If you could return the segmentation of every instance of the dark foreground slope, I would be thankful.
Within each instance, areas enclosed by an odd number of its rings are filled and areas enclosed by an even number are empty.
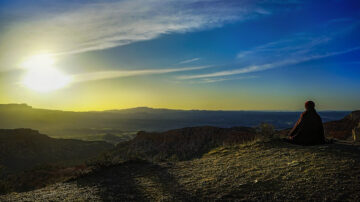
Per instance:
[[[81,174],[89,170],[85,163],[89,160],[113,148],[113,145],[103,142],[89,142],[77,140],[55,139],[42,134],[37,131],[29,129],[0,129],[0,194],[16,191],[18,192],[31,190],[43,187],[50,184],[68,179]]]
[[[7,201],[52,200],[59,201],[64,200],[75,201],[142,201],[146,200],[159,201],[230,200],[244,200],[249,201],[268,200],[287,201],[310,200],[323,201],[328,200],[349,201],[360,201],[360,147],[336,143],[338,144],[305,147],[293,145],[276,140],[266,142],[262,141],[218,147],[209,151],[200,158],[185,161],[152,163],[147,161],[139,160],[129,161],[104,168],[75,180],[57,184],[41,189],[29,192],[11,194],[0,196],[0,200]]]
[[[70,165],[79,163],[94,157],[113,148],[111,144],[103,142],[90,142],[77,140],[63,139],[54,139],[42,134],[37,131],[29,129],[0,129],[0,164],[6,172],[14,172],[29,169],[35,166],[52,163],[57,164]]]

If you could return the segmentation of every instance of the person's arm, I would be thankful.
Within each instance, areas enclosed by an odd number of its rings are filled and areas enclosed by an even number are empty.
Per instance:
[[[322,121],[321,117],[319,115],[319,120],[320,124],[319,122],[320,128],[320,132],[324,142],[325,140],[325,133]]]
[[[304,120],[304,116],[305,112],[304,113],[303,112],[297,122],[289,133],[288,136],[293,137],[294,135],[299,129],[303,124]]]

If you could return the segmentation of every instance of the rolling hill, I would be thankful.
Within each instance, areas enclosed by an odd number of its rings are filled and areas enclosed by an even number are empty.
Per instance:
[[[3,168],[2,172],[14,172],[26,170],[40,165],[47,164],[74,165],[82,163],[100,154],[113,148],[111,144],[103,142],[92,142],[77,140],[51,138],[45,135],[41,134],[37,131],[29,129],[0,129],[0,164]]]
[[[93,141],[86,141],[66,139],[57,139],[49,137],[31,129],[0,129],[0,193],[12,191],[23,191],[41,187],[54,182],[64,180],[83,172],[87,169],[86,162],[98,156],[107,151],[113,149],[113,145],[105,142]]]

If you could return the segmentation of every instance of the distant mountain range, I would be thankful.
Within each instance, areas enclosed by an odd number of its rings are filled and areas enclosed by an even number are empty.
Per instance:
[[[298,118],[301,112],[250,111],[218,111],[196,110],[183,110],[157,109],[142,107],[129,109],[100,111],[80,112],[40,109],[33,108],[25,104],[2,104],[0,107],[0,128],[32,128],[53,137],[73,138],[91,140],[102,140],[95,137],[109,137],[109,134],[118,136],[126,140],[138,131],[157,131],[159,132],[178,128],[208,125],[218,127],[228,127],[243,126],[252,127],[264,122],[272,124],[278,129],[290,128]],[[320,114],[324,122],[338,120],[350,113],[349,111],[321,111]]]

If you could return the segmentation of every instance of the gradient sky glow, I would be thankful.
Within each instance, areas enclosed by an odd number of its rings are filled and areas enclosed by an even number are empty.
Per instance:
[[[81,111],[128,108],[142,106],[146,106],[158,108],[228,110],[302,110],[304,101],[311,99],[316,102],[319,110],[351,110],[360,109],[360,0],[303,1],[299,0],[246,0],[110,0],[106,1],[92,0],[0,0],[0,103],[26,103],[34,107]],[[48,92],[37,92],[25,87],[21,82],[27,70],[21,66],[27,59],[40,54],[47,54],[54,58],[54,65],[58,70],[71,77],[72,81],[67,87]]]

